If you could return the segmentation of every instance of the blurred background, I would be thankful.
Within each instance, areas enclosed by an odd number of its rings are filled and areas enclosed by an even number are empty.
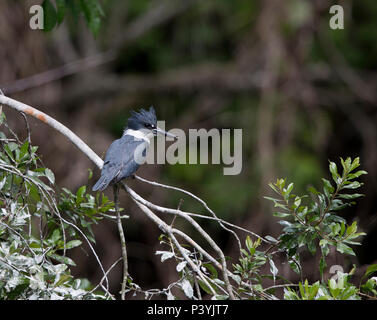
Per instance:
[[[321,177],[329,177],[328,160],[339,162],[339,157],[360,156],[362,166],[369,174],[362,178],[364,198],[343,213],[349,222],[356,218],[361,229],[368,233],[356,257],[345,263],[361,265],[376,263],[377,223],[377,2],[373,0],[252,0],[185,0],[109,0],[101,2],[105,15],[95,38],[82,17],[66,16],[63,23],[49,32],[29,29],[30,6],[43,1],[1,0],[0,5],[0,87],[6,95],[42,110],[67,126],[79,136],[102,157],[110,143],[121,135],[131,110],[154,105],[159,119],[166,121],[166,128],[180,128],[188,132],[188,128],[243,128],[243,168],[241,174],[234,176],[223,176],[223,165],[144,165],[137,173],[142,177],[183,188],[201,197],[222,218],[262,235],[278,236],[281,229],[270,203],[262,197],[271,194],[267,184],[283,176],[294,182],[296,195],[305,193],[309,185],[321,187]],[[161,250],[158,238],[161,231],[146,218],[124,193],[121,197],[121,205],[130,217],[124,224],[129,256],[129,271],[134,281],[144,289],[165,287],[177,278],[175,263],[162,263],[154,251]],[[80,185],[88,184],[91,188],[100,173],[89,160],[61,135],[34,119],[30,119],[33,145],[38,145],[43,162],[54,171],[58,186],[68,188],[75,192]],[[121,255],[117,224],[102,220],[94,229],[97,241],[95,247],[104,266],[107,270]],[[203,207],[178,193],[154,187],[132,180],[129,185],[151,202],[176,208],[183,197],[182,210],[204,213]],[[75,276],[86,277],[95,284],[103,276],[91,252],[78,249],[71,256],[78,265],[71,270]],[[216,224],[203,222],[205,227],[235,263],[239,252],[233,238]],[[344,30],[331,30],[329,7],[339,3],[344,9]],[[318,257],[305,253],[303,269],[308,280],[318,278]],[[22,118],[15,112],[5,109],[10,124],[22,137],[26,136]],[[121,264],[109,274],[112,292],[119,292],[121,278]],[[285,263],[278,270],[293,281],[298,277]],[[336,253],[331,252],[328,265],[339,263]],[[180,221],[177,225],[191,235],[192,229]],[[94,169],[94,177],[88,181],[88,169]],[[112,191],[105,192],[112,200]]]

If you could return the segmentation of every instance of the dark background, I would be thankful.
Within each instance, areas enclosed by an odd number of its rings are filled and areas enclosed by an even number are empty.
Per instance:
[[[1,0],[0,5],[0,87],[5,94],[42,110],[70,128],[101,156],[113,140],[120,136],[131,110],[154,105],[159,119],[166,120],[166,128],[181,128],[187,132],[189,128],[243,128],[243,170],[239,176],[223,176],[222,165],[146,165],[137,174],[148,179],[181,187],[198,195],[222,218],[262,235],[278,236],[281,227],[272,215],[272,205],[262,197],[271,194],[267,184],[283,176],[294,182],[296,195],[304,193],[309,185],[321,186],[321,177],[328,177],[328,160],[339,162],[339,157],[360,156],[362,166],[369,174],[362,177],[364,198],[343,213],[349,222],[356,218],[361,229],[368,233],[355,258],[344,261],[334,252],[330,253],[328,264],[363,265],[375,262],[377,235],[376,202],[377,180],[377,4],[376,0],[334,1],[276,0],[252,1],[238,0],[178,1],[114,0],[102,1],[105,17],[96,39],[88,29],[83,18],[76,20],[68,15],[61,25],[49,33],[29,29],[29,7],[42,1]],[[130,217],[124,224],[128,247],[130,275],[144,289],[166,286],[177,278],[175,263],[162,263],[154,251],[161,250],[158,239],[161,231],[145,217],[126,195],[122,195],[120,203]],[[88,168],[94,169],[94,165],[61,135],[34,119],[30,119],[33,143],[38,146],[45,165],[54,170],[58,187],[66,187],[74,191],[83,184],[93,185],[100,172],[95,168],[93,178],[88,183]],[[104,221],[95,226],[97,252],[106,270],[121,254],[116,224]],[[204,208],[179,194],[133,181],[129,184],[148,200],[161,205],[177,207],[181,198],[185,199],[182,209],[204,214]],[[78,249],[72,255],[78,266],[72,269],[74,276],[86,277],[96,284],[103,275],[90,252]],[[237,247],[232,238],[214,223],[203,223],[207,230],[236,263]],[[329,26],[331,4],[341,4],[345,12],[345,30],[331,30]],[[303,253],[305,278],[318,280],[318,257]],[[14,112],[5,110],[11,124],[22,137],[26,135],[21,118]],[[121,265],[108,275],[114,293],[118,291],[121,278]],[[278,266],[281,274],[293,280],[297,278],[286,263]],[[178,222],[179,227],[191,234],[189,226]],[[110,190],[105,193],[112,199]]]

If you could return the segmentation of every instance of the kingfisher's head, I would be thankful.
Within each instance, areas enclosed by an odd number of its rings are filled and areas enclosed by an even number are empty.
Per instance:
[[[139,112],[131,111],[131,116],[128,120],[127,126],[129,129],[136,130],[143,130],[141,129],[152,130],[156,128],[157,128],[157,119],[155,111],[155,110],[152,105],[148,111],[144,109],[140,109]]]
[[[144,109],[140,109],[139,112],[131,111],[131,115],[127,123],[127,129],[131,129],[131,130],[143,132],[144,135],[149,136],[151,135],[155,137],[158,133],[163,135],[172,137],[176,139],[177,137],[157,127],[157,119],[154,107],[152,105],[148,111]]]

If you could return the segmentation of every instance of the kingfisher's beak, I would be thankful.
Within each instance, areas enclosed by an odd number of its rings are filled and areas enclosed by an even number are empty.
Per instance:
[[[170,137],[176,140],[179,138],[175,135],[165,131],[157,127],[156,129],[153,129],[153,133],[156,135],[159,134]]]

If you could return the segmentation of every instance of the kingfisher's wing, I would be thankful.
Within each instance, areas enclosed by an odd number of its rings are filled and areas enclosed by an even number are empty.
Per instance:
[[[136,172],[140,165],[144,163],[146,155],[147,149],[149,145],[145,140],[136,139],[132,136],[126,135],[121,138],[122,158],[122,162],[119,173],[116,177],[116,181],[119,181],[132,175]]]
[[[111,144],[106,153],[103,166],[101,172],[101,177],[93,187],[92,191],[103,190],[109,185],[117,182],[134,174],[142,162],[142,159],[146,154],[147,143],[142,140],[136,140],[134,137],[125,135]],[[141,159],[139,156],[140,153]]]
[[[101,171],[101,175],[99,179],[93,187],[92,190],[95,191],[99,190],[101,191],[105,189],[112,181],[118,172],[121,165],[121,160],[119,156],[120,149],[121,143],[120,139],[113,142],[108,149],[106,153],[103,166]]]

